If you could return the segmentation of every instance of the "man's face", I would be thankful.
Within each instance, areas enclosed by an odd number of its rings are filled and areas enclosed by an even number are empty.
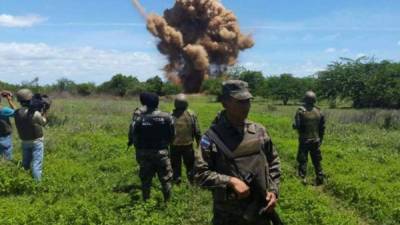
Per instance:
[[[248,116],[251,106],[251,104],[250,99],[240,100],[239,100],[232,97],[229,98],[223,102],[223,104],[228,114],[230,115],[239,121],[244,121]]]

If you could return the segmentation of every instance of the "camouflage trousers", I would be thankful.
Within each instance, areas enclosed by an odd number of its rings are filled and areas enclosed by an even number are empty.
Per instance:
[[[190,183],[193,183],[193,170],[195,158],[194,155],[193,145],[188,145],[186,146],[171,146],[171,163],[173,171],[173,181],[177,183],[181,182],[182,160],[183,158],[183,162],[186,168],[186,171],[187,177]]]
[[[320,148],[320,142],[318,141],[304,141],[300,140],[299,143],[298,153],[297,156],[297,160],[299,164],[298,170],[299,176],[304,178],[305,177],[307,173],[307,169],[308,155],[310,153],[311,158],[315,171],[318,180],[319,179],[323,179],[323,173],[321,164],[322,158],[322,156]]]
[[[139,165],[140,166],[139,175],[142,184],[141,184],[143,199],[146,200],[150,198],[150,193],[152,182],[153,177],[157,174],[159,180],[161,184],[164,197],[166,201],[170,198],[171,185],[172,177],[172,170],[169,157],[169,153],[167,149],[162,150],[136,150],[136,158]]]
[[[260,218],[254,221],[248,221],[243,218],[242,215],[239,215],[221,211],[219,210],[214,209],[214,213],[212,224],[215,225],[271,225],[270,221],[266,218],[264,218],[260,217]]]

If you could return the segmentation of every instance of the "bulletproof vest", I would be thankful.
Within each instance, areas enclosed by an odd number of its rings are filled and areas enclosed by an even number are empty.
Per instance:
[[[227,156],[220,148],[216,142],[216,144],[219,149],[220,155],[223,155],[219,164],[218,162],[216,170],[220,173],[226,174],[232,176],[239,177],[243,180],[244,179],[256,186],[257,192],[266,193],[268,180],[266,179],[269,175],[268,164],[263,149],[266,138],[264,131],[260,129],[254,124],[250,124],[241,141],[232,145],[229,141],[233,138],[226,134],[226,128],[224,129],[217,125],[212,128],[226,147],[231,150],[231,156]],[[231,160],[235,161],[233,164]]]
[[[28,109],[26,108],[21,108],[15,111],[15,124],[17,128],[21,140],[27,141],[34,140],[43,137],[43,129],[41,125],[33,122],[33,113],[28,113]]]
[[[9,119],[10,118],[5,118],[7,119],[0,119],[0,137],[4,137],[10,135],[12,132],[12,128],[11,123]]]
[[[302,111],[300,115],[300,138],[305,140],[309,140],[313,139],[315,140],[319,139],[319,126],[321,118],[321,114],[318,108],[313,107],[310,111],[306,110]]]
[[[151,149],[155,150],[164,149],[168,148],[169,143],[170,145],[171,137],[173,136],[172,132],[171,127],[172,122],[170,116],[166,113],[158,111],[153,111],[155,112],[140,115],[137,120],[135,126],[136,132],[138,136],[136,140],[135,147],[138,149]]]
[[[192,115],[186,109],[181,115],[177,116],[173,115],[175,116],[175,137],[173,143],[173,145],[180,146],[189,145],[193,143],[193,125],[194,127]]]

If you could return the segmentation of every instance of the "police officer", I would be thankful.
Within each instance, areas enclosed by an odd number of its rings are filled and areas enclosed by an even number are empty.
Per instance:
[[[308,152],[310,152],[312,162],[315,170],[316,176],[316,184],[318,185],[323,184],[324,176],[321,164],[322,157],[320,147],[322,143],[324,135],[325,129],[325,120],[324,116],[318,107],[315,106],[316,98],[316,94],[311,91],[307,91],[304,97],[304,106],[299,107],[295,115],[295,122],[294,120],[293,128],[297,130],[299,135],[299,144],[297,158],[298,164],[298,174],[302,179],[304,184],[306,181],[306,177],[308,156]]]
[[[224,109],[219,115],[206,133],[201,138],[200,151],[196,152],[195,173],[195,181],[202,187],[212,189],[213,199],[213,225],[248,225],[252,224],[263,225],[270,224],[265,212],[271,212],[277,203],[281,171],[280,170],[280,160],[269,135],[262,125],[248,121],[247,117],[251,106],[250,101],[252,96],[248,90],[248,85],[245,81],[231,80],[223,83],[221,99]]]
[[[1,92],[0,103],[0,157],[4,157],[7,160],[12,160],[13,151],[12,136],[12,128],[10,118],[14,116],[14,111],[16,108],[12,99],[12,95],[11,92],[6,91],[2,91],[4,92]],[[10,107],[6,107],[1,105],[1,97],[6,98]]]
[[[158,94],[150,93],[143,93],[141,96],[143,103],[146,107],[146,111],[137,116],[135,120],[132,124],[132,142],[136,149],[136,158],[140,168],[139,175],[142,185],[142,194],[145,201],[150,198],[150,191],[152,183],[152,178],[157,174],[161,184],[165,202],[169,200],[171,187],[172,171],[169,156],[168,147],[172,142],[174,135],[174,130],[173,119],[168,113],[162,112],[157,109],[159,102]]]
[[[186,97],[183,93],[176,96],[174,103],[175,108],[172,113],[174,119],[175,127],[175,137],[173,142],[171,146],[171,161],[173,172],[173,179],[174,183],[179,184],[181,181],[181,172],[182,158],[185,165],[188,179],[191,184],[193,181],[192,171],[193,173],[194,160],[193,139],[195,139],[197,146],[199,146],[201,135],[201,133],[196,115],[192,111],[188,109],[188,102]]]
[[[47,123],[46,117],[46,113],[43,111],[33,111],[30,109],[30,105],[33,95],[33,93],[28,89],[22,89],[17,92],[17,99],[21,106],[21,108],[17,109],[15,113],[15,122],[19,135],[19,136],[22,141],[22,147],[23,151],[22,162],[23,167],[27,170],[31,168],[32,174],[36,181],[40,181],[42,176],[42,166],[44,154],[44,137],[43,126]]]

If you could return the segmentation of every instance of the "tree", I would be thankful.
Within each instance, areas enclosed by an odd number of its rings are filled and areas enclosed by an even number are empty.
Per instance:
[[[84,83],[76,85],[77,93],[82,96],[88,96],[90,95],[95,91],[96,87],[94,83],[90,83],[90,82],[88,83]]]
[[[76,88],[76,84],[73,81],[66,78],[60,78],[62,79],[58,79],[55,85],[56,90],[59,92],[64,92],[66,91],[72,93],[74,92]]]
[[[101,92],[109,93],[120,96],[122,97],[126,95],[129,89],[134,87],[138,85],[140,83],[138,79],[136,77],[121,75],[123,74],[118,74],[114,76],[113,76],[111,80],[103,83],[98,89],[100,93]]]
[[[264,83],[265,79],[261,71],[252,71],[248,70],[243,72],[239,75],[239,79],[247,82],[249,86],[249,88],[255,96],[256,95],[262,95],[263,89],[263,85],[260,85]]]
[[[294,78],[292,74],[280,74],[282,75],[278,76],[269,77],[267,81],[268,95],[272,96],[274,98],[282,100],[283,104],[287,106],[288,100],[294,98],[298,98],[304,94],[300,89],[299,91],[299,84],[298,79]]]
[[[163,83],[162,79],[158,76],[156,76],[146,80],[145,86],[146,84],[146,89],[147,91],[157,93],[158,95],[162,95]]]

